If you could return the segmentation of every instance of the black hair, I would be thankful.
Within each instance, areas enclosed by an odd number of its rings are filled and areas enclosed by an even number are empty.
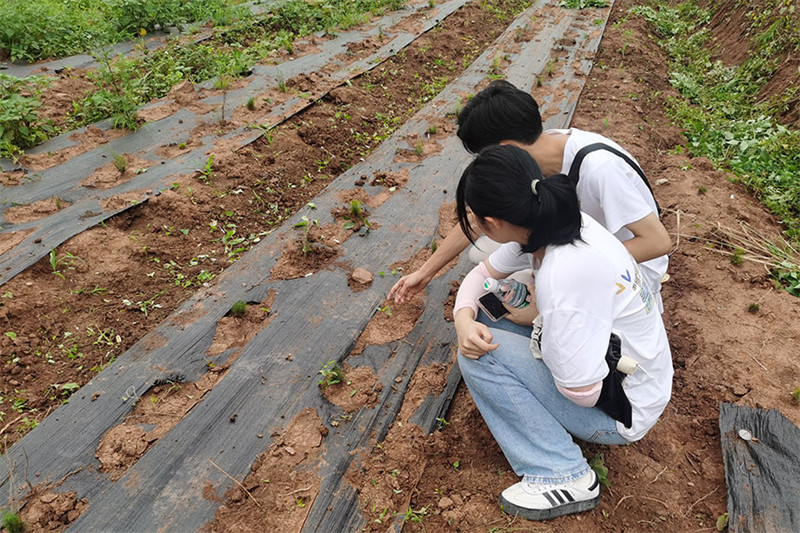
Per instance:
[[[477,153],[484,148],[505,141],[514,141],[524,144],[533,144],[543,132],[542,122],[538,104],[532,96],[504,80],[495,80],[473,97],[464,107],[458,115],[458,136],[467,150],[472,153]]]
[[[559,245],[569,244],[581,239],[581,215],[577,194],[574,186],[566,175],[559,174],[545,179],[535,160],[524,150],[512,145],[495,145],[482,150],[474,160],[463,172],[456,191],[458,221],[465,234],[474,245],[475,233],[469,222],[468,207],[481,222],[487,217],[494,217],[530,230],[528,242],[522,244],[522,251],[530,253],[550,244]],[[533,180],[538,180],[535,194],[531,188]]]

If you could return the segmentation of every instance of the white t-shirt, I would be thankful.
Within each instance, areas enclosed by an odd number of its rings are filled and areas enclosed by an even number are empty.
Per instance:
[[[582,211],[588,214],[623,242],[635,236],[624,226],[640,220],[651,213],[658,213],[657,206],[652,194],[637,172],[621,158],[606,150],[596,150],[586,155],[581,166],[577,190]],[[615,142],[599,134],[572,128],[567,130],[549,130],[544,133],[556,133],[569,135],[564,151],[561,173],[568,174],[574,158],[580,149],[591,144],[601,142],[621,151],[635,160],[630,154]],[[660,295],[661,281],[668,268],[668,256],[664,255],[638,264],[649,287],[655,295],[659,311],[663,313],[663,306]]]
[[[537,306],[543,321],[541,348],[542,356],[556,383],[562,387],[581,387],[601,381],[609,372],[605,357],[612,331],[621,338],[623,354],[633,358],[640,367],[623,381],[623,387],[632,406],[632,427],[626,429],[622,423],[617,424],[618,432],[630,441],[639,440],[654,425],[668,403],[671,393],[673,371],[670,350],[660,313],[635,261],[621,242],[589,216],[583,213],[582,240],[570,245],[547,246],[541,265],[533,265],[533,255],[522,253],[518,243],[505,244],[488,258],[491,266],[504,274],[532,266],[535,277]]]

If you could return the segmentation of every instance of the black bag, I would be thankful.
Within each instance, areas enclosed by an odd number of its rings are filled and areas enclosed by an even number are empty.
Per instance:
[[[609,345],[605,358],[609,368],[609,374],[604,378],[600,395],[596,406],[614,419],[622,423],[626,428],[630,428],[632,424],[632,408],[623,387],[623,381],[627,375],[616,368],[621,356],[621,341],[620,337],[612,333],[610,338]]]
[[[653,197],[656,207],[658,216],[661,216],[661,209],[654,195],[650,184],[641,168],[627,155],[611,146],[601,143],[594,143],[581,148],[577,153],[570,167],[568,177],[573,185],[577,186],[580,174],[580,168],[585,157],[591,152],[598,150],[606,150],[616,155],[621,158],[633,168],[642,179]]]

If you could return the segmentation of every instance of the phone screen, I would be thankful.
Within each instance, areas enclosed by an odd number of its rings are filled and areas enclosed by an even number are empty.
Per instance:
[[[489,317],[492,321],[496,321],[509,312],[498,297],[493,293],[488,293],[478,298],[478,305]]]

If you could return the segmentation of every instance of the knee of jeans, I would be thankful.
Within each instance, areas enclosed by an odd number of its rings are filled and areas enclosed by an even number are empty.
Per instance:
[[[615,430],[596,430],[587,440],[587,442],[609,445],[620,445],[628,442]]]

